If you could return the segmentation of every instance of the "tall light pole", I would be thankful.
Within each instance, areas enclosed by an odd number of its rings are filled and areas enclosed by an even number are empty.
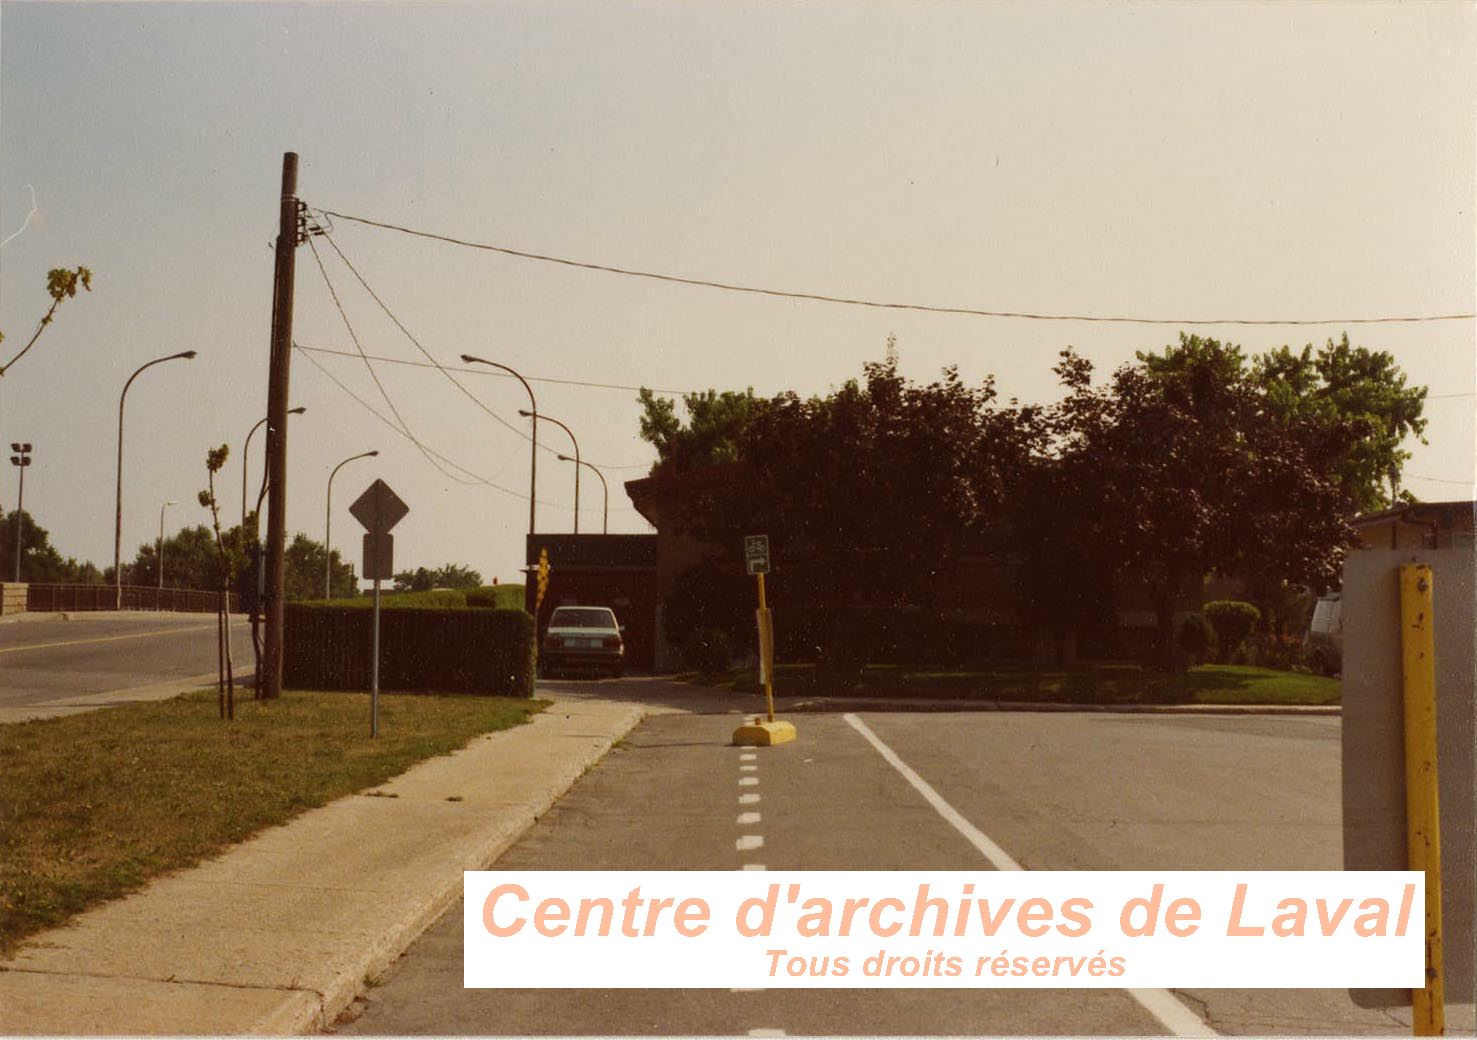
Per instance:
[[[159,531],[159,537],[156,551],[158,571],[158,588],[162,592],[164,585],[163,547],[164,527],[164,517],[165,509],[169,506],[177,504],[176,500],[168,500],[161,505]]]
[[[22,443],[12,442],[11,449],[15,454],[10,457],[11,464],[19,468],[19,481],[18,502],[15,514],[16,526],[16,544],[14,570],[14,582],[19,583],[21,579],[21,562],[22,552],[24,475],[26,470],[31,464],[32,443]]]
[[[262,417],[250,430],[244,442],[242,452],[242,503],[241,526],[244,533],[247,510],[247,461],[251,437],[268,421],[267,417]],[[300,415],[305,413],[306,408],[302,406],[289,410],[288,414],[295,414]]]
[[[577,439],[570,428],[562,422],[546,415],[540,415],[520,410],[519,415],[525,417],[541,418],[558,426],[568,434],[573,444],[577,464],[575,470],[574,520],[573,533],[578,534],[579,523],[580,480],[578,463],[580,454]]]
[[[335,466],[331,473],[327,483],[325,537],[324,547],[325,553],[325,600],[331,599],[331,500],[333,480],[339,470],[349,462],[362,458],[375,457],[379,454],[377,450],[372,450],[345,459]]]
[[[517,378],[529,395],[531,413],[519,412],[523,415],[531,414],[533,418],[531,444],[532,449],[530,477],[529,534],[535,533],[535,514],[538,412],[535,398],[532,390],[527,381],[517,371],[503,364],[467,354],[462,354],[461,358],[464,363],[479,363],[505,371]]]
[[[172,360],[181,359],[193,359],[198,355],[194,349],[155,359],[137,368],[126,382],[120,396],[118,433],[115,513],[115,609],[122,610],[121,532],[122,506],[122,471],[123,455],[124,411],[127,393],[134,379],[147,368]]]
[[[592,464],[559,453],[558,459],[562,461],[574,462],[577,466],[583,466],[592,470],[600,480],[604,494],[602,521],[602,534],[608,534],[608,485],[600,469]]]

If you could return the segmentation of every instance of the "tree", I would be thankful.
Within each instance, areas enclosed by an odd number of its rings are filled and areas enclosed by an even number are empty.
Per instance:
[[[1139,352],[1136,363],[1119,368],[1104,387],[1091,386],[1091,365],[1068,350],[1058,371],[1069,393],[1052,413],[1053,461],[1073,476],[1056,507],[1084,520],[1089,542],[1068,543],[1119,579],[1141,579],[1151,590],[1157,622],[1160,664],[1177,666],[1172,614],[1179,594],[1213,572],[1325,587],[1335,580],[1344,551],[1354,542],[1350,521],[1363,504],[1380,501],[1379,479],[1398,473],[1402,457],[1391,429],[1419,433],[1421,390],[1383,395],[1360,380],[1392,380],[1394,369],[1367,352],[1330,347],[1317,359],[1284,351],[1250,362],[1236,345],[1182,334],[1178,345],[1157,354]]]
[[[202,524],[183,528],[163,541],[165,582],[166,587],[205,590],[218,589],[222,578],[220,553],[211,527]],[[140,545],[133,561],[125,566],[125,577],[128,583],[138,585],[157,585],[159,578],[159,560],[157,543],[152,541]],[[240,591],[243,580],[250,577],[254,586],[254,574],[248,575],[244,556],[233,558],[234,568],[230,576],[233,587]],[[244,541],[239,525],[223,533],[228,544],[239,545]]]
[[[288,601],[321,599],[324,589],[325,561],[324,546],[299,531],[285,551],[285,596]],[[333,549],[331,556],[330,598],[345,598],[358,595],[358,580],[352,566],[343,561],[338,551]]]
[[[234,684],[229,612],[231,576],[239,568],[241,556],[240,545],[228,545],[222,533],[214,484],[215,475],[222,469],[229,454],[228,446],[224,444],[218,448],[210,450],[207,455],[208,488],[198,494],[200,504],[210,510],[218,559],[219,589],[218,630],[221,666],[220,706],[221,718],[234,720]]]
[[[0,580],[9,580],[15,573],[16,522],[21,522],[22,556],[21,577],[23,581],[34,583],[96,584],[102,581],[102,573],[91,562],[80,562],[71,557],[63,558],[51,544],[48,531],[39,525],[27,511],[0,514]]]
[[[952,368],[930,385],[917,385],[903,379],[892,356],[864,367],[864,381],[849,381],[828,396],[803,399],[791,392],[763,400],[747,395],[688,395],[699,406],[687,427],[675,423],[675,405],[644,393],[642,434],[658,451],[657,475],[729,460],[743,467],[742,477],[692,485],[676,504],[675,526],[722,547],[733,570],[744,533],[769,533],[776,563],[772,583],[796,608],[811,607],[829,619],[828,630],[818,634],[825,654],[841,654],[852,631],[845,614],[854,605],[938,607],[939,578],[958,556],[977,548],[983,523],[999,515],[1024,470],[1028,444],[1017,408],[996,408],[993,381],[969,388]]]
[[[426,591],[437,588],[456,589],[467,589],[481,587],[482,580],[479,572],[467,566],[448,563],[438,568],[419,567],[414,571],[406,571],[394,575],[394,589],[399,592],[414,591]]]
[[[47,291],[52,300],[51,305],[38,323],[38,327],[24,347],[6,363],[0,365],[0,377],[4,376],[15,363],[31,349],[47,326],[53,321],[55,313],[63,300],[75,297],[79,286],[90,293],[92,273],[86,266],[79,266],[75,269],[59,268],[48,272]],[[0,331],[0,343],[5,338]]]

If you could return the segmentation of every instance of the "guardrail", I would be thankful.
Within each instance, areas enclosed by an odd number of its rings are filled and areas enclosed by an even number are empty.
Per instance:
[[[88,611],[110,611],[118,609],[117,590],[111,585],[47,584],[33,584],[27,587],[27,610],[31,612]],[[126,586],[122,587],[122,610],[209,613],[218,609],[220,593],[212,590]],[[240,611],[240,597],[233,593],[230,597],[230,608],[234,613]]]

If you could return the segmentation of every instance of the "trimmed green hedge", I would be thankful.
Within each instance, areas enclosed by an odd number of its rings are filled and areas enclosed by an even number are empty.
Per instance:
[[[532,697],[535,677],[535,628],[533,618],[522,610],[448,609],[381,607],[380,689],[388,691],[464,692],[482,695]],[[284,682],[292,688],[366,691],[370,688],[373,614],[359,607],[324,604],[288,604],[285,608]]]

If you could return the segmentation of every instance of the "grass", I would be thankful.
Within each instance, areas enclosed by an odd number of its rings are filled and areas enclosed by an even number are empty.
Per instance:
[[[381,607],[440,609],[467,607],[467,590],[440,589],[418,592],[381,592]],[[492,595],[496,607],[502,609],[524,609],[524,586],[520,584],[500,584],[495,586],[483,586],[476,591]],[[372,607],[373,601],[372,594],[327,601],[327,606]]]
[[[454,751],[479,734],[517,726],[547,705],[542,701],[435,695],[380,695],[380,737],[369,740],[369,695],[290,691],[276,702],[240,701],[233,724],[219,720],[214,689],[66,717],[0,725],[0,953],[8,952],[22,938],[138,888],[154,876],[197,863],[259,831],[342,796],[380,784],[425,759]]]
[[[811,665],[778,665],[774,685],[777,695],[806,697],[827,696],[986,700],[1036,703],[1264,705],[1334,705],[1340,703],[1340,681],[1315,675],[1247,666],[1202,665],[1181,673],[1166,673],[1131,663],[1092,663],[1065,668],[1012,662],[960,667],[956,669],[868,665],[857,687],[847,690]],[[688,679],[743,692],[760,692],[755,671],[749,670],[703,679],[691,674]]]

